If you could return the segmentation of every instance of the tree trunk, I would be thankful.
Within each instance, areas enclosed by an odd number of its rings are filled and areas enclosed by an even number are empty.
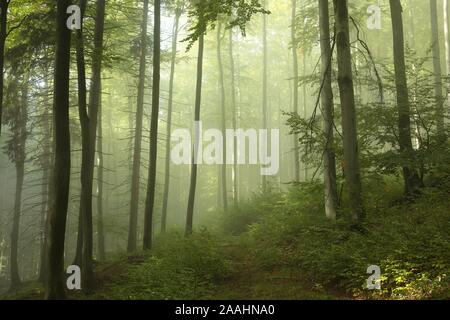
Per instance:
[[[222,43],[222,26],[221,22],[218,22],[217,33],[217,56],[218,62],[219,84],[221,118],[222,140],[223,146],[225,150],[227,144],[226,139],[226,107],[225,92],[224,75],[222,57],[221,47]],[[221,175],[221,187],[220,189],[222,197],[222,204],[224,209],[227,210],[228,209],[227,188],[227,166],[226,162],[227,157],[226,152],[223,152],[222,155]]]
[[[293,112],[297,114],[299,113],[299,94],[298,89],[299,79],[299,75],[298,68],[299,70],[298,57],[297,51],[298,49],[298,44],[296,32],[296,24],[297,4],[297,0],[292,0],[292,7],[291,30],[291,39],[293,62]],[[295,179],[296,183],[300,181],[300,164],[299,143],[299,139],[298,134],[294,134],[294,151]]]
[[[302,87],[303,105],[303,118],[307,120],[307,110],[308,112],[307,103],[307,92],[306,83],[303,83]],[[305,77],[307,73],[306,60],[306,49],[303,49],[302,61],[303,67],[303,74]],[[305,182],[308,180],[309,170],[308,165],[305,161],[304,166],[304,180]]]
[[[267,64],[268,57],[268,53],[267,30],[267,16],[265,13],[263,16],[263,73],[262,77],[263,82],[262,91],[262,129],[268,129],[268,69],[268,62]],[[264,194],[268,191],[267,178],[264,174],[262,177],[262,188]],[[267,9],[267,1],[263,0],[262,4],[264,9]]]
[[[197,179],[197,156],[199,152],[199,141],[201,138],[197,127],[193,130],[195,131],[194,140],[192,159],[191,175],[188,202],[185,233],[187,237],[192,234],[193,230],[193,220],[195,200],[196,187]],[[202,91],[203,65],[204,43],[204,36],[202,33],[199,38],[198,47],[197,74],[196,93],[194,117],[194,120],[197,124],[200,120],[200,114]]]
[[[431,26],[432,51],[433,59],[434,78],[435,92],[436,106],[437,132],[442,135],[444,128],[444,115],[443,102],[442,81],[441,60],[440,51],[439,34],[438,21],[437,4],[437,0],[430,0]]]
[[[2,128],[3,101],[4,73],[4,60],[5,46],[7,35],[7,24],[9,0],[0,0],[0,58],[0,134],[1,136]]]
[[[139,203],[141,158],[142,134],[142,126],[144,102],[145,79],[146,65],[147,43],[147,26],[148,20],[149,2],[148,0],[144,0],[143,15],[140,44],[141,46],[138,89],[136,114],[135,135],[134,145],[133,164],[131,183],[130,219],[127,251],[132,252],[136,251],[137,241],[137,231]]]
[[[324,129],[326,140],[326,144],[324,152],[324,175],[325,197],[325,211],[327,217],[334,220],[336,217],[337,202],[336,169],[336,161],[334,147],[334,110],[332,86],[331,72],[332,54],[330,43],[329,5],[328,0],[319,0],[319,14],[321,54],[321,72],[323,79],[323,87],[321,95],[321,101],[323,110],[324,122]]]
[[[98,123],[97,150],[98,157],[97,176],[97,230],[98,236],[97,243],[98,259],[103,262],[106,258],[105,247],[105,238],[103,212],[103,186],[104,174],[103,143],[103,137],[102,114],[102,103],[101,100],[99,104],[98,115]]]
[[[405,186],[405,194],[410,195],[416,192],[419,187],[419,178],[417,173],[412,166],[414,162],[414,151],[412,146],[411,133],[410,107],[406,73],[404,45],[404,38],[402,8],[400,0],[390,0],[391,17],[392,23],[395,76],[398,112],[399,145],[401,154],[405,156],[404,159],[408,159],[408,164],[403,165],[403,174]]]
[[[349,24],[348,5],[347,0],[334,0],[335,19],[336,27],[337,59],[338,65],[338,81],[342,113],[342,120],[344,152],[344,171],[350,202],[350,207],[352,219],[360,221],[365,218],[365,212],[362,200],[362,189],[359,160],[359,156],[356,121],[356,112],[352,68],[352,64],[349,40]]]
[[[233,48],[233,31],[231,27],[229,30],[229,53],[230,61],[231,83],[231,88],[232,92],[231,96],[232,100],[232,109],[233,115],[232,119],[234,132],[236,132],[237,128],[237,118],[238,116],[235,81],[235,66]],[[233,191],[234,207],[237,208],[239,203],[239,184],[238,159],[237,142],[237,138],[235,135],[233,145],[234,147],[233,152],[234,156],[233,167]]]
[[[172,120],[173,98],[174,80],[177,50],[178,33],[180,16],[181,16],[181,10],[177,9],[175,14],[173,31],[172,36],[172,45],[171,64],[170,75],[169,88],[168,109],[166,135],[166,140],[165,147],[166,145],[165,162],[165,179],[164,188],[162,209],[161,228],[161,232],[165,233],[167,224],[167,213],[169,193],[170,183],[170,160],[171,132]]]
[[[444,38],[446,53],[446,74],[448,78],[450,75],[450,9],[449,0],[444,0],[443,2],[444,24]],[[446,95],[449,102],[450,104],[450,82],[447,78],[446,91],[447,89]]]
[[[64,264],[64,249],[66,225],[70,178],[70,147],[69,114],[69,89],[70,51],[71,33],[66,24],[67,15],[66,11],[71,2],[67,0],[59,0],[57,3],[55,69],[53,113],[55,132],[55,148],[54,179],[53,183],[54,201],[50,213],[50,221],[48,259],[49,272],[48,277],[46,295],[46,299],[61,299],[65,297]]]
[[[47,106],[42,118],[42,125],[45,142],[44,141],[42,152],[42,167],[43,171],[42,182],[42,203],[41,210],[40,233],[40,255],[39,278],[39,282],[45,283],[48,272],[47,262],[45,257],[47,249],[48,227],[48,214],[51,204],[51,182],[52,162],[51,155],[53,154],[51,144],[52,146],[53,138],[50,122],[50,114]],[[45,79],[45,94],[50,96],[47,73]]]
[[[19,248],[19,233],[22,205],[22,197],[24,178],[25,148],[27,132],[26,131],[27,118],[28,88],[28,79],[27,75],[24,79],[22,86],[23,88],[21,94],[21,104],[17,113],[16,123],[14,135],[14,140],[16,176],[16,183],[15,198],[13,222],[13,226],[11,236],[11,250],[10,263],[11,281],[10,290],[12,291],[18,288],[21,282],[19,274],[18,252]]]
[[[161,43],[160,39],[161,35],[161,0],[154,0],[154,22],[153,65],[152,106],[150,132],[150,148],[148,176],[147,196],[146,201],[144,225],[144,235],[143,244],[144,250],[150,250],[152,247],[153,219],[156,185],[157,163],[158,131],[159,112],[160,100],[160,72],[161,50]]]
[[[95,148],[99,106],[101,102],[101,75],[103,52],[104,21],[105,19],[105,0],[97,0],[94,37],[94,46],[92,62],[92,73],[89,103],[89,158],[87,161],[87,171],[84,177],[86,185],[85,200],[85,211],[82,217],[83,231],[82,229],[83,241],[82,268],[83,290],[86,293],[91,293],[94,285],[93,262],[93,231],[92,208],[92,194],[95,159]]]

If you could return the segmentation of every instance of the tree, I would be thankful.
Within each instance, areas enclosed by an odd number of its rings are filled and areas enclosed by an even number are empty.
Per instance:
[[[169,92],[167,114],[166,140],[165,145],[166,150],[165,155],[165,174],[164,181],[163,202],[162,207],[161,230],[163,233],[166,231],[167,221],[167,213],[169,192],[170,182],[170,148],[171,136],[172,118],[173,100],[174,82],[175,70],[177,51],[177,47],[179,27],[179,23],[182,11],[182,8],[179,3],[175,9],[174,25],[173,27],[172,38],[172,42],[171,65],[170,69]]]
[[[26,153],[25,148],[27,137],[28,103],[28,75],[25,75],[21,84],[17,81],[13,81],[8,91],[13,95],[20,95],[20,99],[19,97],[10,102],[19,105],[12,110],[11,128],[12,126],[13,136],[9,143],[9,154],[12,161],[14,162],[16,171],[16,181],[14,207],[13,224],[11,233],[10,260],[10,276],[11,280],[10,287],[10,291],[14,291],[20,286],[21,282],[19,271],[18,253],[19,249],[19,235],[20,223],[22,212],[22,196],[24,180]]]
[[[98,157],[97,174],[97,231],[98,235],[97,244],[98,260],[104,261],[106,257],[105,246],[105,237],[103,211],[103,187],[104,173],[103,142],[103,134],[102,111],[102,103],[100,100],[98,112],[98,116],[99,122],[98,121],[97,148]]]
[[[298,47],[298,43],[296,31],[297,2],[297,0],[292,0],[292,7],[291,30],[291,40],[293,63],[293,112],[298,114],[299,110],[299,94],[298,90],[299,80],[299,73],[298,52],[297,54]],[[298,135],[294,133],[294,154],[295,176],[295,181],[300,182],[300,165],[299,142],[298,144],[299,139]]]
[[[319,0],[319,15],[320,35],[321,57],[321,70],[323,85],[321,95],[321,99],[324,121],[324,128],[326,143],[324,153],[324,174],[325,196],[325,208],[326,216],[331,219],[336,219],[337,199],[338,199],[336,181],[336,160],[334,148],[334,110],[332,84],[331,74],[332,52],[330,43],[329,5],[328,0]]]
[[[198,127],[196,126],[194,135],[195,139],[192,156],[191,175],[187,210],[186,225],[185,234],[188,236],[192,234],[193,230],[193,223],[194,209],[196,188],[197,178],[197,157],[199,153],[199,138],[200,140]],[[194,120],[197,124],[200,120],[200,112],[202,92],[203,65],[204,43],[204,36],[202,33],[199,38],[198,45],[197,70],[196,94],[195,103],[194,116]]]
[[[411,133],[410,107],[407,83],[405,59],[403,25],[402,6],[400,0],[390,0],[391,17],[392,23],[394,56],[395,78],[397,96],[398,118],[399,142],[400,152],[406,162],[403,167],[403,173],[405,188],[405,194],[410,195],[416,192],[419,187],[420,181],[417,173],[413,166],[414,160],[414,151],[412,146]]]
[[[154,0],[154,26],[153,61],[153,75],[152,98],[151,124],[150,127],[150,149],[148,177],[147,196],[146,201],[144,225],[144,237],[143,242],[144,249],[150,250],[152,246],[153,215],[154,208],[156,185],[157,150],[158,138],[158,132],[160,89],[160,74],[161,52],[161,43],[160,39],[161,35],[161,0]]]
[[[147,28],[148,20],[149,2],[148,0],[144,0],[142,25],[141,29],[140,46],[139,78],[137,98],[136,119],[135,129],[132,173],[131,184],[130,218],[128,238],[128,244],[127,248],[128,252],[133,252],[136,250],[137,240],[138,211],[139,207],[140,176],[141,158],[142,134],[142,126],[143,116],[145,81],[146,65],[147,43]]]
[[[268,129],[268,62],[267,64],[268,56],[267,29],[267,16],[263,15],[263,56],[262,87],[262,129]],[[268,191],[267,178],[264,174],[262,177],[262,188],[264,194]],[[263,0],[262,4],[264,8],[267,8],[267,4],[266,0]]]
[[[7,37],[7,30],[8,12],[8,8],[11,0],[0,0],[0,136],[2,132],[2,125],[3,103],[3,98],[4,76],[4,63],[5,45]]]
[[[231,88],[232,92],[231,96],[233,117],[232,116],[233,128],[236,133],[237,125],[237,118],[238,116],[236,92],[235,69],[235,65],[233,49],[233,29],[229,27],[229,50],[230,66]],[[233,189],[234,207],[237,208],[239,201],[239,188],[238,159],[237,142],[237,138],[235,135],[233,145],[234,147],[233,152],[234,156],[233,167]]]
[[[222,44],[222,24],[219,20],[217,30],[217,35],[216,39],[217,43],[217,59],[218,63],[219,83],[220,106],[221,118],[221,128],[223,133],[225,132],[226,128],[226,106],[225,91],[224,74],[221,48]],[[224,209],[227,210],[228,206],[227,191],[227,157],[225,152],[223,152],[222,155],[221,176],[220,177],[222,197],[222,204]],[[227,146],[226,134],[223,134],[222,137],[223,141],[222,142],[223,146]]]
[[[442,81],[441,58],[440,50],[439,33],[438,23],[437,4],[437,0],[430,0],[431,28],[432,50],[433,61],[434,77],[435,92],[436,106],[436,116],[437,130],[439,134],[442,134],[444,127],[444,113],[443,102]]]
[[[65,297],[64,286],[64,249],[66,225],[70,178],[70,168],[71,164],[70,155],[69,107],[69,88],[70,50],[71,34],[66,25],[66,11],[71,2],[67,0],[59,0],[56,5],[57,7],[56,22],[56,40],[55,63],[53,113],[55,132],[55,145],[54,178],[53,185],[54,199],[49,216],[50,222],[48,250],[48,266],[49,270],[46,289],[46,299],[61,299]]]
[[[356,121],[356,113],[354,89],[353,82],[352,63],[349,36],[349,24],[348,5],[347,0],[334,0],[335,24],[335,32],[337,51],[338,75],[338,81],[340,96],[342,119],[344,154],[344,173],[350,201],[350,208],[352,219],[362,221],[365,217],[365,212],[362,200],[362,188],[359,159],[359,154]]]

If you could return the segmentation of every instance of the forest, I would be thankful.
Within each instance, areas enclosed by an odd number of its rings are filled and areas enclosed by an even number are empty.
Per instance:
[[[450,300],[450,0],[0,0],[0,300]]]

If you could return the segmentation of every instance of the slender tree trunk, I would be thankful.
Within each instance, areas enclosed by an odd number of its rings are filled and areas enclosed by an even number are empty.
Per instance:
[[[264,14],[263,17],[263,72],[262,101],[262,123],[263,129],[268,129],[268,64],[267,59],[268,61],[268,52],[267,29],[267,15]],[[267,178],[264,174],[262,177],[262,188],[264,194],[268,191]],[[267,9],[267,1],[263,0],[263,4],[264,9]]]
[[[303,105],[303,118],[307,120],[307,110],[308,112],[307,103],[307,96],[306,83],[303,83],[302,87]],[[303,74],[305,77],[307,73],[306,60],[306,48],[305,50],[304,48],[302,58],[303,70]],[[305,182],[308,180],[309,170],[308,165],[305,161],[304,166],[304,180]]]
[[[351,215],[353,219],[360,221],[365,218],[365,212],[362,200],[362,189],[359,160],[359,153],[357,136],[356,113],[351,56],[349,38],[349,24],[348,5],[347,0],[334,0],[334,5],[336,28],[337,60],[338,62],[338,81],[342,113],[342,120],[344,152],[344,171],[350,202]]]
[[[444,23],[444,38],[446,53],[446,72],[448,78],[450,76],[450,7],[449,0],[445,0],[443,1]],[[447,83],[446,85],[447,91],[446,93],[448,102],[450,105],[450,80],[448,79],[447,78]]]
[[[192,235],[193,230],[193,222],[195,199],[196,188],[197,178],[197,156],[200,152],[199,147],[200,134],[197,126],[194,130],[195,132],[192,158],[192,162],[190,184],[187,212],[186,223],[186,228],[185,232],[186,236]],[[200,113],[202,93],[203,64],[204,44],[204,36],[202,33],[199,38],[198,47],[197,74],[196,93],[194,117],[194,121],[198,124],[200,120]]]
[[[419,187],[419,178],[417,173],[411,165],[414,161],[414,151],[412,146],[411,133],[410,107],[406,73],[404,45],[404,41],[402,7],[400,0],[390,0],[391,17],[393,34],[394,61],[397,96],[397,103],[399,116],[398,120],[399,136],[399,145],[401,154],[405,156],[409,163],[403,166],[403,174],[405,186],[405,194],[410,195],[416,192]]]
[[[225,91],[224,76],[221,47],[222,43],[222,25],[219,21],[217,29],[217,52],[218,66],[220,95],[221,117],[222,141],[224,149],[227,144],[226,137],[226,108]],[[222,204],[224,209],[227,210],[228,206],[227,191],[227,166],[226,162],[227,157],[226,152],[223,152],[222,156],[221,175],[221,186]]]
[[[5,46],[7,35],[7,25],[9,0],[0,0],[0,134],[1,136],[2,128],[3,101],[4,75],[4,60]]]
[[[153,67],[152,105],[150,132],[150,149],[148,177],[147,196],[146,201],[144,225],[144,235],[143,244],[144,250],[150,250],[152,246],[153,220],[154,207],[156,187],[157,162],[158,132],[159,111],[160,101],[160,72],[161,50],[161,43],[160,39],[161,35],[161,0],[154,0],[154,20]]]
[[[238,115],[236,94],[235,73],[235,66],[233,48],[233,31],[231,27],[229,30],[229,49],[231,80],[231,88],[232,92],[231,96],[232,100],[232,109],[233,115],[232,119],[234,132],[236,132],[237,128],[237,119]],[[233,161],[233,191],[234,207],[237,208],[239,204],[239,183],[238,160],[237,142],[237,138],[235,135],[233,146],[234,146],[233,153],[234,154]]]
[[[50,181],[49,179],[50,163],[51,162],[45,161],[43,168],[42,185],[42,202],[41,209],[40,232],[40,256],[39,277],[39,281],[44,282],[47,274],[47,269],[45,257],[47,238],[47,214],[49,207],[48,208],[49,190],[48,186]],[[44,157],[50,154],[50,150],[44,145]]]
[[[88,115],[87,100],[86,73],[84,43],[83,26],[84,15],[87,3],[87,0],[80,0],[81,20],[81,29],[76,31],[76,59],[77,67],[78,99],[78,110],[80,122],[82,139],[82,161],[80,178],[81,180],[81,191],[79,212],[76,253],[74,261],[74,265],[81,266],[82,262],[83,238],[83,217],[91,206],[89,204],[90,194],[92,194],[92,185],[88,182],[93,179],[89,175],[89,165],[91,149],[90,142],[90,120]],[[88,189],[91,185],[91,190]]]
[[[441,59],[440,52],[439,34],[438,21],[437,4],[437,0],[430,0],[431,26],[431,32],[433,61],[434,77],[436,108],[437,130],[439,134],[443,134],[444,124],[444,118],[442,83]]]
[[[48,260],[49,271],[46,292],[46,299],[61,299],[65,297],[64,282],[64,249],[66,225],[70,178],[70,147],[69,114],[69,87],[70,53],[71,32],[66,25],[67,16],[66,11],[71,2],[67,0],[58,0],[57,5],[56,28],[55,78],[54,81],[54,97],[53,112],[55,132],[55,153],[53,190],[54,194],[54,201],[50,213],[50,220]]]
[[[449,33],[450,29],[449,4],[449,0],[443,0],[443,16],[444,34],[445,54],[446,65],[446,69],[447,75],[450,74],[450,35]]]
[[[142,135],[142,126],[144,102],[145,79],[146,65],[147,43],[147,29],[149,6],[149,0],[144,0],[143,15],[140,44],[141,46],[139,74],[139,79],[137,99],[135,134],[133,161],[133,165],[131,183],[130,221],[129,226],[128,243],[127,252],[132,252],[136,251],[137,241],[137,231],[139,203],[140,181]]]
[[[43,171],[42,182],[42,203],[41,210],[40,233],[40,255],[39,278],[39,282],[45,283],[48,272],[47,262],[45,257],[47,249],[48,227],[48,214],[51,204],[51,178],[52,164],[51,155],[53,154],[51,144],[52,146],[53,138],[50,122],[50,110],[48,110],[47,106],[42,118],[42,128],[45,141],[43,145],[42,154],[42,167]],[[46,90],[45,93],[49,96],[48,74],[45,74],[45,86]]]
[[[104,169],[103,146],[103,137],[102,114],[102,103],[101,100],[99,104],[98,115],[99,120],[98,124],[97,151],[98,156],[97,177],[97,230],[98,236],[97,243],[98,259],[103,262],[106,259],[105,246],[104,217],[103,219],[103,191]]]
[[[171,65],[169,87],[168,109],[166,135],[166,140],[165,147],[166,145],[165,164],[165,179],[164,188],[162,209],[161,228],[161,232],[165,233],[167,224],[167,213],[169,193],[170,183],[170,156],[171,134],[172,119],[173,99],[174,79],[176,62],[179,22],[181,14],[181,10],[177,9],[175,14],[173,31],[172,36],[172,44]]]
[[[91,293],[94,285],[93,261],[93,230],[92,207],[92,194],[95,159],[95,150],[98,115],[99,106],[101,102],[101,75],[103,52],[104,21],[105,19],[105,0],[97,0],[94,38],[94,46],[92,62],[92,73],[89,104],[89,155],[87,172],[85,176],[86,182],[85,204],[86,210],[82,216],[83,234],[82,274],[83,284],[83,291],[87,293]]]
[[[323,87],[321,95],[321,101],[323,110],[324,122],[324,129],[326,140],[326,144],[324,154],[324,174],[325,196],[325,208],[326,216],[331,219],[335,219],[337,214],[337,198],[338,200],[336,181],[336,160],[334,148],[334,110],[332,84],[331,74],[332,52],[330,42],[329,5],[328,0],[319,0],[319,14],[321,54],[321,72],[323,79]]]
[[[25,148],[27,132],[26,131],[27,118],[28,88],[28,77],[26,76],[23,81],[21,93],[21,104],[17,112],[16,125],[14,134],[15,152],[16,182],[15,198],[13,222],[13,226],[11,236],[11,252],[10,261],[11,283],[10,290],[12,291],[18,288],[21,282],[19,274],[18,252],[19,248],[19,233],[22,205],[22,197],[24,178]]]
[[[296,26],[297,4],[297,0],[292,0],[292,7],[291,30],[291,39],[293,62],[293,112],[297,114],[299,113],[299,94],[298,89],[299,79],[299,75],[298,68],[299,70],[298,55],[297,51],[298,49],[298,44],[296,32]],[[294,140],[294,154],[295,176],[295,181],[298,182],[300,181],[300,164],[299,143],[299,139],[298,134],[294,134],[293,138]]]

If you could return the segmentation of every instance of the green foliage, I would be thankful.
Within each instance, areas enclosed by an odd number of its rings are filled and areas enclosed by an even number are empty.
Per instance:
[[[178,233],[170,233],[159,238],[154,250],[150,256],[144,255],[141,262],[128,268],[126,277],[113,284],[109,283],[108,298],[123,299],[154,299],[158,300],[175,299],[198,299],[210,293],[214,288],[216,282],[225,277],[229,273],[229,268],[220,251],[221,246],[218,239],[205,231],[201,231],[187,238]]]
[[[188,42],[188,51],[197,40],[198,40],[201,35],[205,35],[209,29],[214,29],[217,23],[221,17],[227,17],[228,21],[227,28],[239,27],[243,35],[245,36],[246,30],[246,25],[251,19],[253,15],[260,13],[269,14],[270,12],[264,9],[258,0],[192,0],[190,9],[188,10],[188,14],[191,21],[191,25],[188,36],[183,41]]]
[[[319,189],[317,193],[308,192],[309,196],[299,203],[290,201],[297,192],[293,191],[280,211],[278,203],[273,205],[278,208],[251,226],[250,234],[254,241],[256,258],[262,267],[270,269],[282,265],[305,276],[320,286],[333,287],[360,297],[373,298],[416,299],[441,298],[448,294],[450,286],[448,275],[450,271],[450,222],[448,210],[448,192],[437,189],[429,189],[414,203],[392,203],[389,196],[383,203],[380,196],[373,201],[368,201],[369,218],[363,227],[355,227],[342,220],[336,222],[328,221],[324,216],[321,202],[323,197]],[[366,282],[369,275],[365,272],[370,265],[379,265],[382,272],[382,291],[370,291],[366,289]],[[382,184],[378,182],[378,194],[388,194],[389,188],[400,191],[396,185],[392,186],[390,182]],[[315,202],[318,207],[310,207]]]

